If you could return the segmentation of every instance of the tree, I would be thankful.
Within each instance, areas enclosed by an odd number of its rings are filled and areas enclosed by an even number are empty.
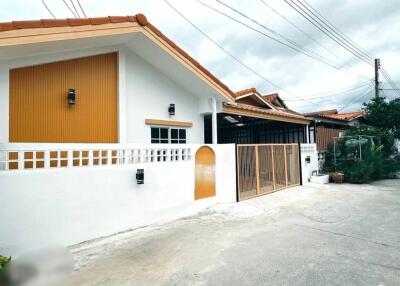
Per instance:
[[[389,101],[382,97],[377,97],[364,104],[365,108],[365,115],[367,119],[367,125],[354,126],[345,131],[345,136],[337,141],[335,146],[329,145],[325,155],[325,161],[323,169],[327,172],[340,171],[344,173],[345,177],[345,181],[352,183],[364,183],[372,181],[391,177],[400,170],[400,156],[395,144],[395,138],[400,139],[400,99]]]
[[[400,98],[389,101],[382,97],[376,97],[364,104],[365,108],[365,115],[367,119],[369,125],[377,128],[382,130],[386,130],[393,135],[396,139],[400,139]]]

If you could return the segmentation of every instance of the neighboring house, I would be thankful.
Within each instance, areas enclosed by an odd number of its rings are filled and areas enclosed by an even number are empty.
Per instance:
[[[329,144],[333,143],[335,137],[340,137],[346,129],[347,127],[367,122],[364,115],[361,111],[342,113],[340,113],[335,109],[331,110],[321,111],[302,114],[306,117],[313,121],[312,122],[309,129],[310,131],[310,143],[317,143],[317,149],[320,153],[325,150]]]
[[[218,143],[236,143],[240,144],[269,143],[307,143],[307,127],[310,122],[309,119],[289,109],[278,94],[264,95],[260,94],[255,88],[250,88],[235,93],[235,103],[225,102],[222,111],[218,115]],[[211,132],[208,128],[205,135],[206,142],[211,142]],[[206,126],[211,126],[211,118],[206,116]]]
[[[85,143],[204,143],[204,116],[222,110],[222,102],[234,102],[234,93],[207,70],[147,21],[144,15],[139,14],[135,16],[25,21],[17,21],[0,24],[0,142]]]

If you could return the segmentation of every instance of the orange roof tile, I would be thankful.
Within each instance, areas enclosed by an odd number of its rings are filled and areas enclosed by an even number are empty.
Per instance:
[[[345,121],[350,121],[355,119],[361,116],[363,116],[363,112],[361,111],[342,113],[338,113],[337,109],[331,109],[333,110],[329,110],[314,112],[302,114],[307,117],[309,117],[316,116],[325,118],[330,119]]]
[[[331,114],[325,116],[329,117],[334,118],[336,119],[347,120],[353,120],[361,116],[363,116],[363,112],[359,111],[355,112],[352,112],[336,114]]]
[[[209,71],[187,53],[179,47],[159,30],[149,22],[144,14],[138,14],[134,16],[110,16],[106,17],[84,18],[53,19],[45,19],[25,21],[16,21],[0,23],[0,32],[22,29],[34,29],[54,27],[79,26],[88,25],[98,25],[115,23],[136,22],[140,25],[148,28],[159,37],[166,42],[182,56],[188,60],[192,64],[199,69],[224,90],[234,99],[236,94],[231,90]]]

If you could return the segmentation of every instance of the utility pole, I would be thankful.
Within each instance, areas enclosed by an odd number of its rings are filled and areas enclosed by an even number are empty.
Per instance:
[[[379,75],[380,63],[380,59],[375,59],[375,96],[378,97],[379,97]]]

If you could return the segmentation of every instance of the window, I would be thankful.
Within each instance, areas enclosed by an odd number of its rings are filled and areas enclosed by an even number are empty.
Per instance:
[[[177,144],[185,144],[186,142],[186,129],[171,128],[165,127],[151,127],[151,143],[160,143],[164,144],[168,143]]]

